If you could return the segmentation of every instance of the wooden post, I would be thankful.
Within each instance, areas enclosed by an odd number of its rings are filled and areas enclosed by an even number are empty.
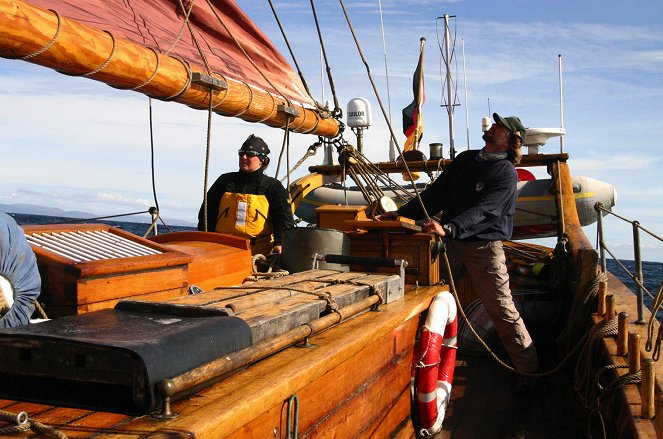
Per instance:
[[[606,309],[606,304],[605,304],[607,292],[607,281],[602,281],[599,283],[598,296],[598,300],[597,315],[601,316],[605,315]]]
[[[641,415],[643,418],[650,419],[654,417],[655,411],[654,399],[655,389],[655,374],[654,363],[651,358],[647,358],[642,361],[641,390]]]
[[[628,352],[628,314],[625,312],[620,312],[618,315],[618,324],[617,347],[617,355],[622,356],[626,356]]]
[[[605,320],[607,321],[613,318],[616,314],[616,309],[615,296],[611,294],[607,294],[609,295],[606,295],[606,303]]]
[[[629,373],[632,374],[638,372],[640,369],[640,335],[637,333],[629,333],[628,342],[628,357]]]

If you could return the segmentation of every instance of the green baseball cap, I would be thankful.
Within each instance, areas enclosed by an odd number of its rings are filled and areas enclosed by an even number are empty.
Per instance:
[[[495,122],[499,122],[504,125],[508,130],[514,134],[519,136],[523,144],[525,143],[526,135],[526,129],[519,118],[515,116],[503,117],[499,116],[496,112],[493,115]]]

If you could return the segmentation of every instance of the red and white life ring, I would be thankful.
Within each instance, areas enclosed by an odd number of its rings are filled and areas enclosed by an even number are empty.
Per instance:
[[[411,388],[413,422],[417,431],[418,436],[423,437],[434,435],[441,430],[451,393],[457,348],[457,307],[453,296],[447,290],[436,296],[430,305],[425,323],[422,329],[419,346],[419,353],[413,358],[414,372]]]

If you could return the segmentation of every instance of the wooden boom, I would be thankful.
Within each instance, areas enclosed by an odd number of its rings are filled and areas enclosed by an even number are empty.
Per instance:
[[[334,118],[321,116],[318,112],[301,103],[290,101],[261,89],[216,73],[208,75],[206,69],[198,65],[188,64],[176,57],[159,53],[154,50],[114,36],[109,32],[99,30],[61,16],[54,11],[40,8],[18,0],[0,0],[0,56],[13,59],[21,59],[56,70],[64,74],[76,76],[85,76],[117,88],[134,90],[156,99],[176,101],[196,109],[209,109],[211,89],[213,111],[223,116],[238,117],[246,121],[263,123],[271,127],[285,128],[290,117],[289,129],[294,132],[307,133],[333,138],[339,132],[339,124]],[[196,83],[196,77],[210,77],[217,85],[212,90],[209,85]]]

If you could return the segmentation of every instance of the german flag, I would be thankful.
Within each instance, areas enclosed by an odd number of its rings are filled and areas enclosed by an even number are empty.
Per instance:
[[[414,98],[411,104],[410,104],[402,110],[403,120],[403,131],[407,139],[403,150],[406,151],[416,149],[423,134],[423,117],[422,108],[425,101],[424,80],[423,68],[424,48],[425,39],[423,36],[420,41],[420,54],[417,66],[413,78],[413,92]]]

